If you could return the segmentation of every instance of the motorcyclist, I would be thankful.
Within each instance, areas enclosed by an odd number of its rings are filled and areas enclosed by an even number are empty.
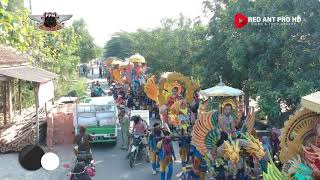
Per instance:
[[[91,84],[90,89],[91,93],[91,97],[95,97],[96,95],[95,94],[96,84],[94,80]]]
[[[133,134],[139,135],[143,136],[146,135],[148,128],[148,126],[146,122],[139,116],[134,116],[131,118],[134,122],[133,129]],[[142,143],[147,144],[146,140]]]
[[[102,94],[107,95],[103,90],[101,87],[100,83],[98,82],[100,81],[97,81],[95,91],[95,95],[98,97],[102,96]]]
[[[130,118],[132,119],[131,120],[135,121],[134,122],[132,132],[132,134],[141,136],[141,140],[143,145],[145,146],[147,145],[147,141],[145,136],[147,132],[148,128],[148,127],[145,121],[144,122],[140,116],[134,116]],[[129,152],[129,153],[131,152],[131,148],[133,143],[133,139],[130,139]]]
[[[86,133],[86,129],[83,125],[82,127],[81,125],[79,134],[77,134],[74,140],[74,142],[76,145],[75,149],[75,153],[77,156],[81,153],[86,154],[87,160],[90,162],[92,159],[92,155],[90,146],[89,142],[93,140],[92,136]]]

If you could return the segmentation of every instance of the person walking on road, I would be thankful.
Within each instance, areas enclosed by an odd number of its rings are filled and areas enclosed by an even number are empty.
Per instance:
[[[125,107],[124,105],[120,105],[120,112],[118,116],[119,117],[119,121],[121,126],[121,132],[122,144],[121,149],[126,150],[128,149],[128,145],[129,129],[129,118],[127,113],[126,112]]]
[[[160,170],[161,180],[170,180],[172,179],[173,169],[173,160],[176,160],[175,152],[174,151],[171,138],[170,137],[170,133],[168,129],[164,129],[163,132],[164,136],[162,140],[158,142],[157,147],[160,151],[159,150],[160,166]]]
[[[104,77],[102,75],[102,69],[103,71],[102,66],[100,63],[99,68],[99,78],[100,78]]]
[[[92,80],[94,77],[94,68],[92,64],[91,65],[90,69],[91,67],[91,74],[92,78],[91,76]]]
[[[130,109],[132,109],[135,104],[134,103],[133,98],[134,100],[133,94],[131,91],[128,96],[126,106]]]
[[[149,151],[149,156],[152,166],[152,170],[154,175],[158,174],[157,173],[157,169],[160,167],[159,163],[157,145],[158,142],[161,138],[162,134],[161,130],[160,123],[155,123],[153,126],[151,134],[150,134],[148,139]]]
[[[96,84],[94,80],[91,84],[90,89],[91,93],[91,97],[96,97],[95,93],[96,85]]]

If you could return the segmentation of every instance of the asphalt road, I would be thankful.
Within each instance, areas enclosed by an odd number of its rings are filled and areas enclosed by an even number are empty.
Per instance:
[[[143,180],[160,179],[160,175],[152,175],[151,164],[146,162],[145,160],[138,161],[134,168],[130,168],[127,158],[126,160],[127,151],[120,150],[121,143],[118,143],[116,147],[101,146],[97,146],[93,148],[94,158],[98,160],[104,161],[100,164],[97,164],[97,174],[95,179],[100,180],[104,180],[108,179],[113,180]],[[179,159],[174,164],[174,175],[180,172],[181,165]],[[176,177],[172,179],[177,179]],[[178,151],[175,152],[178,154]]]
[[[152,175],[151,164],[144,161],[138,161],[134,168],[130,168],[128,161],[126,158],[127,153],[128,152],[120,149],[121,144],[120,131],[118,134],[118,142],[116,146],[106,145],[96,145],[92,147],[93,155],[94,159],[102,162],[96,165],[96,176],[91,179],[96,180],[153,180],[160,179],[160,175]],[[65,164],[73,165],[75,161],[75,157],[73,153],[73,145],[64,145],[62,146],[55,146],[52,151],[58,155],[60,159],[60,163],[59,167],[55,170],[50,172],[43,169],[35,171],[27,171],[23,169],[20,165],[18,161],[18,153],[4,154],[0,154],[0,180],[62,180],[67,179],[67,174],[71,169],[66,169],[62,166]],[[177,160],[174,164],[174,168],[173,179],[179,179],[175,176],[181,171],[181,163],[179,155],[176,144],[174,144],[176,151]],[[94,78],[97,78],[98,70],[96,67],[94,70]],[[46,150],[44,146],[45,152],[49,152],[49,150]]]
[[[119,138],[116,146],[106,145],[97,145],[92,148],[94,159],[102,162],[96,165],[96,169],[97,171],[96,176],[91,179],[96,180],[147,180],[160,179],[160,175],[153,175],[151,169],[151,165],[145,161],[138,161],[134,168],[130,168],[128,161],[126,157],[127,152],[120,149],[121,143]],[[54,147],[53,152],[57,154],[60,159],[60,163],[59,168],[55,170],[50,172],[43,169],[35,171],[27,171],[23,169],[20,165],[18,161],[18,154],[14,153],[12,154],[8,154],[0,155],[0,179],[3,180],[60,180],[67,179],[67,174],[69,170],[63,167],[64,164],[68,164],[72,165],[75,159],[73,152],[73,145],[66,145],[62,146],[58,146]],[[178,160],[174,164],[174,172],[173,179],[179,179],[175,176],[180,172],[181,166],[179,158],[178,151],[176,151],[177,156]],[[177,147],[175,144],[175,150]]]

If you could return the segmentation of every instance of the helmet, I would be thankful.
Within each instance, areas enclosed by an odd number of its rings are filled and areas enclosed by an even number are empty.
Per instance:
[[[132,120],[136,123],[138,123],[141,119],[142,118],[138,115],[134,115],[136,116],[132,116],[131,119]]]

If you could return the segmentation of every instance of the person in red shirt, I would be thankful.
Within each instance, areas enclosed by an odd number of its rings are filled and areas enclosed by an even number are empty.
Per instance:
[[[132,116],[131,119],[132,120],[134,121],[132,132],[132,134],[137,135],[143,136],[146,135],[146,134],[148,130],[148,126],[146,122],[139,116]],[[133,139],[128,140],[130,141],[129,146],[127,158],[128,158],[131,151],[132,143],[133,143]],[[147,142],[146,137],[142,137],[141,140],[143,145],[147,145]]]
[[[145,135],[148,129],[148,127],[146,123],[146,122],[143,121],[140,116],[134,116],[133,119],[134,123],[133,128],[133,134]]]

